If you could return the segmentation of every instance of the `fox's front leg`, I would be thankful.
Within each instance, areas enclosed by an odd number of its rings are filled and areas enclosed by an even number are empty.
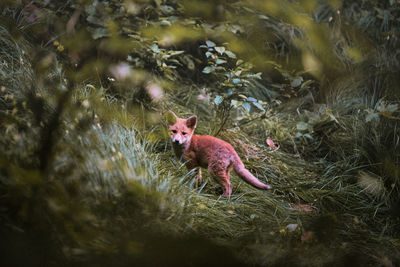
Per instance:
[[[201,185],[202,179],[202,172],[200,167],[198,168],[198,172],[195,182],[195,187],[199,187]]]
[[[194,168],[198,169],[198,173],[195,179],[195,187],[201,186],[200,185],[202,181],[202,175],[201,168],[196,159],[196,154],[193,152],[187,152],[184,154],[184,158],[186,161],[186,165],[189,170],[196,169]]]

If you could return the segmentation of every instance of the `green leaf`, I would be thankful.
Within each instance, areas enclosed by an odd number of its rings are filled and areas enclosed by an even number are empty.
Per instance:
[[[90,33],[91,31],[92,37],[94,40],[109,36],[109,33],[107,29],[105,28],[100,27],[98,28],[89,28]]]
[[[171,26],[172,25],[170,21],[166,20],[162,20],[160,23],[161,25],[166,26]]]
[[[210,66],[206,66],[203,70],[202,72],[206,74],[207,74],[211,73],[212,69]]]
[[[246,112],[250,112],[251,107],[249,103],[247,102],[243,102],[242,106],[243,104],[243,107],[248,111]]]
[[[304,79],[300,76],[297,77],[291,80],[291,85],[292,87],[296,87],[300,86],[303,80]]]
[[[223,97],[219,95],[217,95],[214,99],[214,103],[217,105],[221,104],[223,100]]]
[[[207,46],[211,48],[211,47],[215,47],[216,45],[214,42],[207,40],[206,43]]]
[[[181,62],[176,59],[171,59],[167,61],[170,63],[176,63],[178,65],[183,65],[180,63]]]
[[[305,133],[303,136],[310,139],[314,139],[313,138],[309,133]]]
[[[265,111],[265,110],[261,104],[257,102],[253,102],[251,103],[259,109],[263,111]]]
[[[99,17],[94,14],[90,14],[89,12],[89,14],[86,19],[86,20],[92,24],[96,25],[97,26],[104,26],[104,21],[103,19]],[[91,8],[90,10],[92,10]],[[93,12],[95,12],[94,10]]]
[[[237,84],[241,82],[241,79],[237,78],[236,78],[232,80],[233,84]]]
[[[172,13],[174,10],[174,8],[168,5],[165,5],[161,6],[164,11],[168,13]]]
[[[246,77],[250,78],[254,78],[261,79],[261,73],[256,73],[258,74],[247,74]]]
[[[243,103],[240,101],[239,101],[232,99],[231,101],[231,105],[235,107],[237,107]]]
[[[397,111],[398,109],[398,104],[390,104],[386,106],[386,111],[390,113],[393,113]]]
[[[307,87],[315,82],[312,80],[308,80],[306,81],[303,83],[302,82],[301,88],[303,88]]]
[[[153,44],[151,47],[152,51],[156,53],[160,53],[160,50],[157,44]]]
[[[237,70],[239,71],[235,71],[234,73],[236,76],[240,76],[242,72],[242,70]]]
[[[372,111],[368,111],[367,109],[368,114],[366,115],[365,120],[367,122],[369,122],[373,120],[379,120],[379,113],[374,112]]]
[[[207,51],[205,54],[207,58],[213,55],[211,52]]]
[[[309,129],[309,124],[305,122],[302,121],[298,123],[297,124],[296,126],[297,130],[301,131],[305,131]]]
[[[221,59],[217,59],[215,63],[219,65],[219,64],[223,64],[227,62],[226,60]]]
[[[236,56],[233,52],[226,50],[223,52],[230,58],[236,58]]]
[[[225,51],[225,47],[215,47],[214,49],[219,53],[222,55]]]
[[[169,52],[170,55],[173,56],[182,54],[186,51],[173,51]]]

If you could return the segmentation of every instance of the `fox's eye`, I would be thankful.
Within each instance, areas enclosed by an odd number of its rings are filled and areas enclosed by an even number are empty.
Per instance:
[[[186,135],[187,133],[186,132],[182,132],[182,135]]]
[[[174,134],[178,132],[176,130],[172,130],[172,134],[173,132]]]

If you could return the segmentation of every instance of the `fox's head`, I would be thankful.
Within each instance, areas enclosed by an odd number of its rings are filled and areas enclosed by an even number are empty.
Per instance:
[[[171,111],[168,111],[167,115],[167,119],[169,128],[170,135],[173,143],[180,144],[185,144],[189,142],[190,141],[196,127],[197,121],[197,116],[195,115],[191,116],[187,119],[179,118]]]

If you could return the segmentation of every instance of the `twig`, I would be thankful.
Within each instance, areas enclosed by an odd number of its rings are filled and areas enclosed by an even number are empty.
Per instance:
[[[222,113],[222,117],[223,117],[222,123],[215,135],[216,136],[220,135],[219,134],[222,130],[226,123],[229,118],[229,113],[232,107],[231,106],[227,107],[229,108],[223,109]],[[225,114],[227,111],[228,115]]]
[[[68,104],[74,88],[74,83],[70,82],[68,86],[67,91],[62,94],[59,99],[56,109],[52,115],[49,121],[42,129],[40,136],[41,136],[41,141],[40,139],[41,144],[39,152],[40,168],[41,172],[46,172],[48,168],[50,161],[53,157],[55,144],[56,144],[57,140],[55,135],[58,130],[60,126],[62,114],[67,104]]]

